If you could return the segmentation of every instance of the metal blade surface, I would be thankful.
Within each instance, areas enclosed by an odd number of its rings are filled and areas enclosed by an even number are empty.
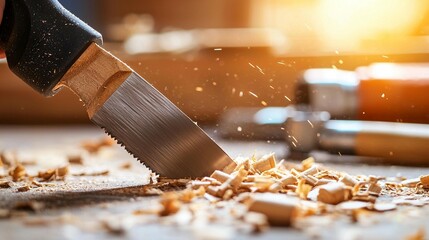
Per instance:
[[[201,177],[211,174],[214,170],[221,169],[233,163],[230,157],[200,128],[169,100],[136,73],[132,73],[107,100],[104,104],[92,117],[92,121],[103,128],[132,154],[150,168],[163,176],[172,178],[195,177]]]

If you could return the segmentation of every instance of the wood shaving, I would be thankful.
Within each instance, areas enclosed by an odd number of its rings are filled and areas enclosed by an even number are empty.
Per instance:
[[[132,167],[132,166],[131,162],[127,162],[122,164],[121,163],[120,168],[125,169],[131,169]]]
[[[85,156],[84,158],[83,154],[79,153],[74,153],[76,154],[69,154],[67,157],[68,161],[70,164],[83,165],[85,161]]]
[[[115,217],[98,220],[98,225],[112,234],[124,234],[135,224],[133,219],[145,215],[151,215],[161,223],[171,223],[182,226],[219,223],[248,232],[260,232],[266,230],[269,225],[275,226],[296,227],[296,223],[303,219],[327,216],[334,218],[343,215],[355,222],[361,223],[370,215],[376,215],[382,212],[396,211],[405,205],[419,207],[429,204],[429,175],[424,175],[418,178],[408,179],[400,177],[388,178],[377,176],[354,175],[329,169],[317,163],[314,158],[308,158],[297,164],[284,160],[277,163],[275,155],[271,153],[259,158],[254,156],[247,158],[239,158],[227,169],[214,171],[211,175],[193,180],[189,179],[176,179],[160,178],[152,172],[150,185],[136,188],[135,196],[161,195],[150,208],[133,211],[130,219],[125,216]],[[75,165],[84,163],[85,154],[67,155],[68,162],[74,165],[39,171],[37,176],[28,176],[26,169],[19,162],[13,152],[3,152],[0,156],[1,163],[9,169],[9,176],[0,181],[0,188],[12,188],[18,191],[27,191],[33,188],[40,188],[52,183],[45,183],[50,181],[63,180],[67,175],[80,176],[104,176],[110,174],[109,170],[75,173],[76,169],[83,169]],[[8,218],[21,210],[40,211],[45,207],[38,202],[27,201],[16,205],[14,209],[0,210],[0,218]],[[98,153],[102,147],[110,146],[114,143],[110,139],[83,143],[83,148],[92,153]],[[120,162],[115,165],[122,169],[129,169],[133,164]],[[18,197],[31,195],[34,191],[18,195]],[[43,220],[34,222],[35,226],[39,223],[44,224]],[[38,190],[50,192],[50,188]]]
[[[299,200],[295,198],[284,195],[266,193],[262,194],[257,194],[252,196],[249,205],[249,212],[256,212],[264,214],[267,218],[269,223],[276,226],[290,226],[296,215],[297,215]]]
[[[252,167],[258,172],[263,172],[271,169],[275,167],[276,166],[276,162],[275,158],[274,153],[271,153],[264,156],[260,159],[252,164]]]
[[[69,173],[69,165],[61,167],[54,169],[50,169],[43,171],[39,171],[37,177],[47,182],[57,180],[63,180]]]
[[[346,187],[347,186],[340,182],[335,182],[337,183],[332,183],[321,186],[319,189],[317,200],[324,203],[331,204],[338,204],[347,200],[351,199],[352,195],[351,193],[351,189]]]
[[[16,189],[18,190],[16,191],[21,192],[26,192],[30,190],[32,188],[28,185],[25,185]]]
[[[176,213],[179,211],[182,204],[179,200],[179,195],[176,193],[170,193],[172,192],[163,194],[161,199],[160,202],[163,208],[162,209],[159,213],[160,216],[168,216]]]
[[[316,163],[313,158],[304,160],[299,166],[283,161],[279,164],[273,163],[274,155],[268,154],[259,159],[253,158],[241,158],[237,160],[237,166],[232,173],[227,173],[217,170],[209,177],[190,181],[187,185],[188,189],[180,192],[173,192],[164,193],[160,202],[164,209],[159,212],[160,216],[173,216],[185,207],[190,206],[199,199],[204,199],[210,204],[218,204],[222,206],[232,202],[236,204],[246,204],[248,213],[256,212],[263,215],[270,225],[285,226],[294,226],[295,219],[322,214],[338,212],[350,215],[355,222],[371,213],[383,212],[396,210],[400,204],[425,204],[421,201],[405,199],[400,203],[390,200],[379,201],[379,197],[403,195],[410,196],[424,187],[427,180],[424,176],[418,179],[400,179],[396,182],[387,182],[385,177],[360,175],[356,176],[328,169]],[[260,217],[258,226],[265,226]],[[192,193],[197,189],[201,190],[200,194]]]
[[[429,175],[423,175],[425,176],[420,176],[420,182],[423,188],[429,188]]]
[[[13,186],[11,182],[7,180],[0,180],[0,188],[4,189],[11,188]]]
[[[2,165],[3,166],[7,166],[9,167],[17,164],[16,154],[14,152],[10,151],[3,151],[5,152],[0,152],[0,161]]]
[[[16,166],[9,170],[9,174],[12,178],[14,182],[17,182],[23,180],[27,175],[26,170],[24,166],[20,164],[19,164]]]
[[[103,147],[110,147],[114,145],[116,143],[115,140],[109,137],[106,137],[99,140],[93,141],[85,141],[81,143],[82,148],[92,154],[98,153]]]

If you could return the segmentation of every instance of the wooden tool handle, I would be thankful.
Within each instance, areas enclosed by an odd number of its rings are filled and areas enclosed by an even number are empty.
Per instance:
[[[429,65],[420,63],[412,64],[374,64],[366,68],[361,68],[356,71],[361,79],[358,89],[359,102],[357,112],[359,119],[366,120],[421,123],[429,123],[429,102],[427,96],[429,89]]]
[[[379,157],[384,158],[390,162],[388,163],[404,165],[402,164],[417,165],[429,165],[429,135],[421,134],[416,134],[412,132],[407,133],[405,132],[399,132],[392,130],[392,132],[386,132],[384,133],[380,132],[364,131],[357,133],[355,151],[357,155]]]
[[[74,63],[63,77],[54,90],[58,89],[64,86],[72,90],[80,99],[84,104],[91,119],[93,115],[104,103],[110,96],[129,76],[133,71],[124,63],[95,43],[92,43],[78,59]]]

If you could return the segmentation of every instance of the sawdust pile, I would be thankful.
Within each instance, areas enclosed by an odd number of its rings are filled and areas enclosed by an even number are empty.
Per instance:
[[[271,226],[278,226],[309,231],[311,224],[306,220],[318,216],[333,216],[334,221],[339,216],[348,218],[351,224],[365,221],[367,214],[379,214],[385,212],[395,212],[403,206],[420,207],[429,204],[429,174],[413,179],[407,179],[400,177],[353,175],[328,168],[315,162],[313,158],[306,159],[299,164],[283,160],[279,162],[275,159],[275,154],[271,153],[260,158],[252,157],[235,159],[236,166],[229,166],[227,170],[217,170],[210,175],[199,179],[165,179],[151,176],[151,184],[141,187],[146,195],[157,196],[153,204],[106,218],[99,219],[98,227],[114,234],[124,234],[135,226],[149,222],[195,230],[206,237],[208,227],[218,234],[220,232],[237,231],[247,233],[256,233],[263,232]],[[0,156],[0,167],[6,170],[0,178],[0,189],[15,189],[16,193],[24,192],[63,180],[68,176],[80,177],[84,176],[99,177],[109,175],[109,171],[73,172],[74,166],[86,164],[85,155],[70,155],[67,165],[40,171],[36,174],[29,174],[23,162],[10,152],[2,152]],[[86,228],[89,224],[75,216],[60,217],[54,218],[38,218],[25,220],[29,225],[74,224]],[[112,146],[111,141],[104,140],[97,142],[86,142],[81,146],[92,154],[97,154],[101,147]],[[43,209],[43,203],[35,202],[25,202],[16,206],[16,209],[29,209],[37,213]],[[13,216],[13,209],[0,209],[0,218],[8,218]],[[117,166],[123,171],[130,171],[130,163]],[[415,234],[424,237],[424,231]],[[137,187],[136,192],[141,191]]]
[[[332,213],[348,215],[354,221],[358,221],[359,215],[369,212],[378,212],[393,211],[400,205],[406,205],[421,206],[429,203],[428,193],[429,183],[429,174],[416,179],[388,178],[381,176],[354,176],[327,168],[316,163],[313,158],[306,159],[300,164],[293,164],[282,161],[277,164],[274,154],[268,154],[259,159],[253,158],[242,158],[236,159],[237,165],[231,173],[215,171],[211,176],[189,182],[187,189],[179,192],[170,192],[162,194],[160,202],[162,207],[158,214],[162,216],[175,215],[182,209],[195,209],[194,204],[201,205],[201,200],[205,199],[208,204],[219,208],[232,205],[241,206],[241,212],[237,210],[228,216],[222,216],[221,221],[230,218],[234,218],[238,221],[246,220],[252,222],[252,231],[260,231],[269,226],[299,227],[300,220],[310,216],[331,214]],[[211,219],[217,218],[209,214],[206,218]],[[207,212],[206,206],[202,211]],[[200,214],[194,211],[194,215]]]

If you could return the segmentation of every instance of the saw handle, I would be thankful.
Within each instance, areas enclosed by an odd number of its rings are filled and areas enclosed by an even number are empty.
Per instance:
[[[41,93],[48,96],[54,94],[53,89],[76,60],[92,42],[102,44],[102,35],[96,31],[64,8],[57,0],[6,0],[6,2],[3,19],[0,26],[0,48],[5,50],[9,68],[19,77],[36,90]]]

